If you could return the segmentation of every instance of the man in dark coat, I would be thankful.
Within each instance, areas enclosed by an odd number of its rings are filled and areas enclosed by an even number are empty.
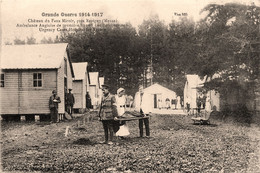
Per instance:
[[[201,107],[201,98],[199,96],[197,99],[197,107],[198,113],[200,113]]]
[[[87,92],[86,95],[86,108],[91,109],[92,107],[91,98],[89,94],[89,92]]]
[[[115,97],[109,91],[109,86],[107,85],[102,85],[103,96],[101,101],[101,105],[99,115],[99,117],[102,122],[104,130],[105,135],[105,139],[104,143],[109,144],[109,145],[113,144],[114,129],[114,122],[115,124],[114,117],[116,109],[115,104]]]
[[[75,99],[73,94],[71,92],[72,89],[70,87],[69,92],[67,95],[67,99],[66,97],[67,103],[68,112],[71,116],[72,117],[74,102],[75,104]]]
[[[61,101],[59,95],[58,97],[57,92],[58,91],[54,90],[52,91],[52,95],[49,99],[49,107],[51,115],[51,122],[54,123],[58,122],[58,103],[62,102]]]

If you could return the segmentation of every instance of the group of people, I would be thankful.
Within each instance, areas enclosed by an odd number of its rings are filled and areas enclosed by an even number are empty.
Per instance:
[[[105,141],[102,143],[109,144],[113,144],[113,139],[115,133],[118,137],[123,136],[130,134],[128,130],[125,126],[126,122],[118,119],[123,116],[125,112],[126,104],[125,90],[123,88],[119,88],[116,95],[111,94],[109,90],[111,88],[107,85],[102,85],[103,97],[102,97],[100,109],[99,114],[100,121],[102,122],[105,135]],[[140,137],[144,136],[143,135],[143,123],[145,123],[146,131],[146,136],[150,136],[149,127],[149,122],[148,118],[144,119],[140,119],[139,122]],[[142,113],[142,110],[140,110],[140,113]],[[123,127],[125,128],[120,128]]]
[[[57,94],[57,91],[53,89],[52,94],[49,99],[49,106],[51,118],[51,123],[55,123],[58,122],[58,104],[61,103],[61,99],[60,98]],[[75,103],[75,99],[73,94],[71,93],[72,89],[70,88],[68,93],[65,94],[65,109],[68,114],[72,117],[73,111],[73,107]]]
[[[209,95],[205,96],[201,97],[202,96],[197,97],[196,102],[196,107],[197,105],[196,109],[198,112],[199,113],[200,113],[202,109],[206,111],[206,112],[210,112],[212,109],[212,100],[211,100]],[[186,108],[188,113],[190,112],[191,108],[191,98],[189,97],[187,97],[186,102]]]
[[[211,101],[209,96],[200,97],[200,95],[197,99],[197,105],[198,113],[200,113],[200,110],[203,109],[209,112],[210,110],[211,112]]]
[[[183,102],[180,97],[179,95],[176,99],[171,99],[171,100],[168,98],[165,99],[165,103],[163,106],[163,102],[162,99],[158,99],[157,104],[157,105],[159,109],[163,108],[170,109],[181,109],[183,105],[182,106]]]
[[[130,134],[126,125],[126,121],[120,120],[118,119],[125,114],[126,107],[132,107],[133,98],[127,98],[125,95],[125,91],[123,88],[119,88],[116,95],[111,94],[109,90],[111,88],[107,85],[102,85],[102,89],[103,95],[101,103],[99,114],[99,118],[103,125],[105,136],[105,141],[102,143],[109,144],[113,144],[113,138],[115,133],[119,138]],[[54,123],[58,122],[58,104],[62,102],[60,98],[57,94],[57,90],[53,90],[51,95],[49,99],[49,107],[51,115],[51,122]],[[72,117],[73,110],[73,106],[75,102],[75,98],[71,92],[72,89],[69,89],[69,93],[66,93],[65,98],[65,109]],[[149,118],[139,118],[139,127],[140,137],[143,137],[143,125],[145,125],[146,132],[146,136],[150,137],[149,122]],[[147,115],[147,111],[140,109],[140,113],[143,117]],[[145,96],[140,93],[141,99],[145,100]]]

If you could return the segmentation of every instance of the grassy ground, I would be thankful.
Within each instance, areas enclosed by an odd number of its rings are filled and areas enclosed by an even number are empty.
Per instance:
[[[102,124],[96,120],[88,122],[83,126],[82,120],[79,127],[77,122],[82,118],[77,118],[70,121],[55,124],[41,123],[26,123],[22,122],[10,123],[2,123],[2,132],[1,149],[2,167],[3,171],[26,172],[32,171],[51,172],[163,172],[253,172],[251,173],[260,172],[259,161],[259,126],[238,125],[214,120],[211,125],[193,125],[190,117],[181,115],[152,115],[150,122],[151,134],[151,138],[139,138],[138,121],[133,121],[127,122],[131,133],[126,139],[115,139],[115,144],[111,145],[100,144],[103,139],[103,133]],[[64,134],[67,126],[71,127],[66,138]]]

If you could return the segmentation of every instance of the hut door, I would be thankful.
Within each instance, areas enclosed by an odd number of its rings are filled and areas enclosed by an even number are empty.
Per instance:
[[[67,79],[68,78],[64,77],[64,103],[65,111],[67,111],[66,105],[66,101],[67,89],[68,89],[67,86]]]
[[[157,108],[157,94],[154,94],[154,108]]]

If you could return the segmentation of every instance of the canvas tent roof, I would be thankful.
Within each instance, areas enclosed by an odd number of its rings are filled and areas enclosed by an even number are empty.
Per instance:
[[[143,90],[143,94],[142,103],[140,97],[140,91],[136,92],[134,100],[135,109],[136,111],[140,110],[140,105],[145,113],[153,112],[154,108],[155,110],[154,103],[155,99],[154,95],[157,95],[157,99],[159,99],[164,102],[167,98],[170,99],[175,99],[176,97],[176,93],[173,91],[159,84],[156,83],[144,89]],[[156,101],[157,102],[159,100],[156,100]],[[158,102],[157,105],[158,107]]]
[[[73,69],[74,69],[75,79],[73,80],[83,80],[85,77],[85,72],[87,71],[87,67],[88,63],[86,62],[81,62],[79,63],[72,63]]]
[[[99,73],[97,72],[89,72],[90,81],[90,85],[95,85],[99,86]]]
[[[205,76],[203,80],[202,81],[198,75],[186,75],[187,81],[188,82],[190,87],[192,88],[196,88],[200,86],[204,86],[203,85],[205,82],[206,78]]]
[[[52,69],[59,68],[64,57],[65,51],[68,45],[67,43],[63,43],[59,44],[45,44],[23,45],[10,45],[2,46],[1,64],[1,68],[4,69]]]
[[[175,92],[171,90],[156,83],[144,89],[143,91],[149,93],[161,93],[163,89],[164,90],[168,92],[175,93]]]
[[[101,88],[104,83],[104,77],[99,77],[100,87]]]

